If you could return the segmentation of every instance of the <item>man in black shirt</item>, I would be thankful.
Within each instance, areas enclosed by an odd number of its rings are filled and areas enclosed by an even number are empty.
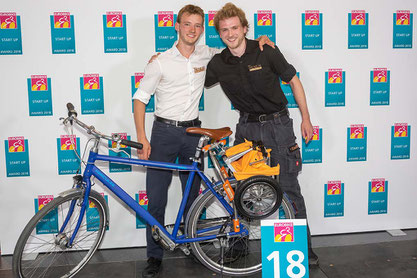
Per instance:
[[[205,86],[209,87],[219,82],[221,87],[234,106],[240,113],[239,122],[236,127],[235,144],[243,143],[244,139],[251,140],[261,140],[267,148],[271,148],[271,162],[273,166],[280,164],[280,185],[294,203],[297,211],[296,218],[306,218],[306,210],[304,201],[297,178],[298,173],[301,169],[301,158],[300,149],[297,144],[293,129],[293,124],[286,107],[287,101],[279,83],[279,78],[289,83],[291,87],[302,116],[301,131],[307,144],[313,135],[313,128],[311,123],[303,87],[296,74],[295,68],[287,62],[278,48],[265,47],[263,52],[259,51],[258,42],[245,38],[248,28],[248,24],[244,12],[229,2],[221,10],[217,12],[213,22],[222,40],[228,46],[219,54],[215,55],[209,63],[207,68]],[[308,230],[309,265],[318,265],[318,258],[311,248],[310,231]]]

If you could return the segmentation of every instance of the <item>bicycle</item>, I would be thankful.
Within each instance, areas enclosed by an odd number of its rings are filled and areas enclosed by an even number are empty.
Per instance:
[[[93,184],[91,178],[96,178],[149,224],[152,228],[153,237],[166,249],[171,250],[179,248],[188,256],[191,251],[202,264],[215,272],[233,276],[245,276],[260,272],[262,266],[260,249],[260,212],[265,216],[279,211],[280,218],[294,218],[294,210],[288,198],[270,185],[266,176],[254,176],[242,182],[237,181],[227,167],[243,153],[226,159],[226,164],[221,157],[226,148],[222,139],[232,134],[231,128],[212,129],[190,128],[186,131],[201,135],[192,164],[186,165],[104,155],[97,153],[101,139],[136,148],[143,147],[140,143],[120,138],[117,134],[110,136],[103,134],[79,120],[72,104],[68,103],[68,118],[62,119],[64,124],[72,126],[76,124],[92,136],[93,144],[90,150],[83,174],[75,176],[72,188],[61,193],[36,213],[28,223],[18,239],[13,256],[13,272],[15,277],[73,277],[86,265],[100,245],[109,224],[109,209],[103,197],[91,188]],[[159,223],[127,193],[97,167],[95,161],[105,161],[171,170],[188,171],[189,175],[175,223],[164,227]],[[206,188],[193,203],[186,218],[184,228],[181,222],[193,179],[196,174],[200,176]],[[207,152],[211,157],[218,180],[210,180],[198,166],[201,152]],[[37,225],[48,225],[44,220],[54,212],[60,227],[53,234],[37,234]],[[236,189],[236,196],[240,195],[240,205],[236,207],[233,196],[229,197],[227,184]],[[95,221],[87,224],[86,213],[90,206],[96,208]],[[258,194],[256,200],[250,200],[253,193],[265,192],[263,197]],[[215,141],[210,144],[206,144],[210,139]],[[239,192],[240,184],[244,185]]]

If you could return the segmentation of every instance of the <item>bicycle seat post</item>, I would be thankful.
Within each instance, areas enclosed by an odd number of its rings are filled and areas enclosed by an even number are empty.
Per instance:
[[[192,159],[195,162],[200,162],[200,160],[201,152],[205,142],[210,139],[209,138],[209,137],[205,135],[202,135],[199,140],[195,155]]]

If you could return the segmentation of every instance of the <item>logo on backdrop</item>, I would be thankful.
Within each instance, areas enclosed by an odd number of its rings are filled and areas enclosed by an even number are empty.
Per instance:
[[[30,176],[29,160],[29,156],[28,141],[23,138],[25,137],[20,136],[18,137],[8,137],[8,140],[4,140],[5,152],[7,177],[24,176]]]
[[[90,200],[89,202],[89,206],[87,207],[86,216],[87,231],[96,231],[99,229],[100,225],[100,218],[98,210],[95,204],[95,203]],[[105,200],[106,204],[108,204],[108,196],[103,193],[99,193]],[[109,230],[109,226],[107,226],[105,230]]]
[[[119,11],[106,12],[106,13],[103,17],[104,41],[104,53],[127,53],[127,43],[126,20],[126,15],[124,15]]]
[[[255,37],[257,38],[261,36],[262,35],[266,35],[271,41],[276,42],[276,31],[275,14],[274,12],[273,14],[271,10],[260,10],[255,14],[254,15],[254,22],[256,22],[255,27]]]
[[[367,128],[362,124],[358,124],[352,125],[347,130],[347,162],[356,161],[366,161],[367,147]]]
[[[162,52],[172,47],[173,43],[177,40],[177,33],[174,27],[174,23],[176,22],[176,15],[171,11],[158,11],[158,14],[154,15],[155,33],[155,40],[156,52]]]
[[[383,214],[387,213],[388,181],[387,181],[383,178],[380,178],[376,179],[372,179],[369,183],[368,188],[369,186],[368,195],[368,213],[369,215],[374,214]]]
[[[10,12],[6,13],[0,13],[0,55],[11,55],[22,54],[21,26],[20,23],[20,16],[17,16],[15,12]]]
[[[55,209],[51,211],[40,220],[36,227],[36,233],[39,234],[44,234],[57,233],[58,231],[58,212],[56,207]],[[36,213],[40,210],[46,205],[54,199],[54,195],[39,195],[37,199],[34,199],[35,209],[35,213]]]
[[[411,130],[411,126],[410,126],[406,123],[395,123],[391,128],[391,159],[409,159],[410,157],[410,150]]]
[[[17,29],[17,17],[16,13],[12,12],[14,13],[0,13],[0,19],[1,29]]]
[[[413,14],[408,10],[399,10],[393,14],[393,48],[412,48],[413,26]]]
[[[141,80],[144,76],[144,73],[142,72],[140,73],[135,73],[134,76],[131,76],[131,80],[132,96],[133,97],[139,87]],[[152,95],[147,105],[146,104],[145,112],[154,112],[155,110],[155,99],[154,95]],[[133,103],[134,101],[132,98],[132,114],[134,111],[134,107]]]
[[[322,30],[322,15],[319,11],[316,10],[312,11],[306,11],[302,15],[302,50],[313,49],[323,49],[322,42],[323,33]]]
[[[368,14],[363,10],[353,10],[348,15],[348,49],[368,49]]]
[[[27,79],[28,89],[29,113],[30,116],[50,116],[53,114],[52,109],[52,101],[51,84],[51,80],[45,75],[31,75],[31,77]]]
[[[125,145],[121,144],[118,146],[116,142],[110,142],[108,143],[109,151],[109,155],[111,156],[123,158],[129,158],[131,155],[131,148]],[[122,164],[113,162],[109,162],[109,172],[129,172],[132,170],[132,166],[127,164]],[[128,133],[116,133],[119,135],[120,139],[128,140],[132,139],[126,134]],[[119,151],[116,151],[109,148],[112,148],[119,149]],[[113,132],[112,136],[115,135]]]
[[[306,145],[305,140],[302,140],[302,162],[305,163],[321,163],[322,161],[322,129],[317,126],[313,126],[313,135],[309,143],[307,144]]]
[[[328,181],[328,183],[324,185],[324,217],[339,217],[344,215],[344,184],[340,181]]]
[[[57,142],[58,164],[58,171],[59,175],[72,174],[76,174],[80,166],[80,161],[75,152],[73,151],[76,150],[80,154],[80,147],[79,149],[80,142],[80,138],[78,138],[74,135],[61,135],[60,138],[57,138]]]
[[[379,105],[389,105],[390,101],[390,71],[385,68],[374,68],[371,72],[370,91],[370,106]]]
[[[345,106],[345,72],[341,69],[329,69],[328,72],[325,72],[325,107],[340,106]]]
[[[56,29],[63,28],[71,28],[70,12],[54,12],[53,18],[54,22],[54,28],[58,28]]]
[[[280,223],[274,223],[274,241],[277,242],[294,242],[294,223],[290,222],[287,223],[284,222]]]
[[[148,200],[146,191],[139,191],[135,196],[136,201],[138,202],[140,206],[146,210],[147,210],[148,204]],[[145,220],[136,213],[136,227],[137,229],[141,229],[146,228],[146,224]]]
[[[216,29],[215,28],[213,19],[217,11],[209,11],[208,14],[205,14],[205,33],[206,45],[210,47],[219,48],[223,48],[226,46],[225,45],[221,39]]]
[[[80,79],[81,103],[81,114],[103,114],[104,112],[103,84],[103,78],[98,75],[100,74],[84,74]]]
[[[71,53],[75,53],[75,47],[74,22],[74,17],[68,12],[54,12],[53,16],[50,16],[51,31],[52,51],[53,54]]]
[[[283,81],[284,80],[279,79],[281,88],[288,102],[287,107],[290,108],[298,108],[298,105],[295,100],[291,87],[288,83]],[[298,78],[300,78],[300,74],[298,71],[296,74]]]

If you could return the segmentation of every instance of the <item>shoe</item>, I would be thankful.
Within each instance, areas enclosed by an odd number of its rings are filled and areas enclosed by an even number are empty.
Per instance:
[[[309,248],[308,251],[308,257],[309,267],[315,267],[319,266],[319,259],[317,255],[318,254],[315,254],[313,250],[311,249],[313,248]]]
[[[152,257],[149,257],[147,261],[148,265],[146,267],[142,272],[142,277],[144,278],[148,278],[157,277],[158,274],[161,268],[161,265],[162,261],[163,260]]]

